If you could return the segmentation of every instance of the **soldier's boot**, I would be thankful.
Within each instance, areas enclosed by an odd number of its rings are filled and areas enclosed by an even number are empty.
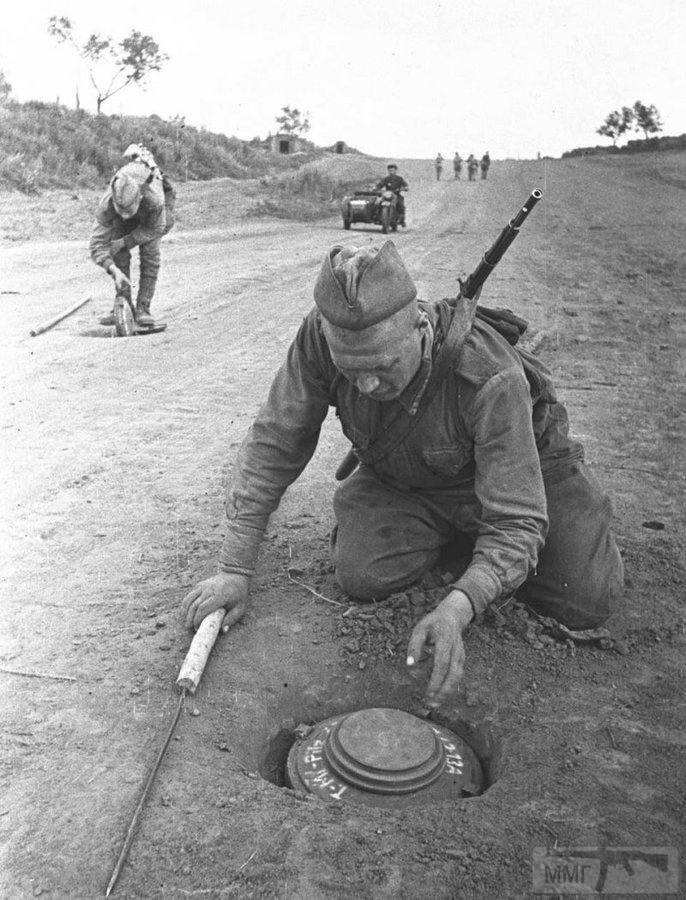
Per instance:
[[[153,327],[155,324],[154,320],[150,312],[150,299],[140,297],[137,299],[136,306],[135,317],[137,325],[145,328],[148,327]]]
[[[135,318],[138,325],[142,327],[153,327],[155,324],[154,320],[150,313],[150,307],[155,290],[156,282],[156,275],[144,274],[142,271],[137,294]]]

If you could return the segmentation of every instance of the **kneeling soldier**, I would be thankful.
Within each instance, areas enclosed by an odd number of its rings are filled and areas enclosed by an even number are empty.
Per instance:
[[[227,503],[228,529],[220,555],[218,574],[201,582],[185,597],[186,624],[197,627],[206,615],[224,606],[227,625],[244,615],[258,550],[270,515],[312,457],[329,407],[335,406],[345,435],[352,441],[359,466],[337,490],[332,499],[336,522],[330,543],[337,581],[350,596],[364,601],[384,597],[417,581],[459,540],[468,544],[471,559],[441,602],[415,626],[409,645],[408,664],[416,662],[426,642],[435,645],[433,673],[428,688],[429,702],[439,703],[457,688],[464,666],[463,630],[491,604],[515,593],[539,613],[556,618],[570,629],[588,629],[603,623],[622,590],[624,566],[610,528],[611,504],[584,463],[583,447],[569,436],[567,411],[557,400],[548,371],[538,359],[505,339],[493,310],[483,310],[462,300],[417,301],[415,286],[392,241],[378,249],[335,246],[325,258],[314,288],[315,306],[305,318],[239,452]]]

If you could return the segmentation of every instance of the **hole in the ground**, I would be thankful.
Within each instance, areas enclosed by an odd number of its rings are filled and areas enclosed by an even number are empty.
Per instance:
[[[259,752],[259,773],[266,780],[279,787],[293,788],[326,799],[352,800],[390,807],[449,799],[459,800],[480,795],[496,781],[501,767],[502,739],[486,721],[474,722],[459,713],[422,716],[419,704],[407,695],[408,684],[395,684],[386,691],[378,680],[375,691],[369,691],[369,680],[347,678],[344,698],[341,691],[319,689],[316,704],[307,703],[312,693],[306,690],[301,696],[302,707],[297,703],[299,697],[291,695],[287,707],[290,715],[280,721],[278,731],[272,731]]]
[[[275,736],[270,739],[266,754],[259,767],[259,774],[266,780],[279,787],[289,787],[286,777],[286,763],[288,755],[297,738],[294,726],[279,729]]]

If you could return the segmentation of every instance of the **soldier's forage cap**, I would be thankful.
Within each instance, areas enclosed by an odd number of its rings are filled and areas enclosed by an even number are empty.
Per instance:
[[[389,163],[387,166],[387,169],[398,169],[397,164],[393,163]]]
[[[416,286],[404,265],[393,242],[388,240],[378,249],[334,246],[325,257],[314,287],[314,300],[322,316],[331,324],[350,331],[360,331],[388,318],[414,301],[417,295]]]
[[[132,218],[138,210],[142,194],[141,189],[149,175],[149,170],[140,163],[129,163],[121,168],[115,175],[111,183],[112,199],[116,212],[124,218]],[[144,173],[140,171],[144,168]]]

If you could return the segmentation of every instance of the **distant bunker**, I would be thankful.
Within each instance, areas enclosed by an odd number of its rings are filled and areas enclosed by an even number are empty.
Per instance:
[[[286,154],[291,154],[300,150],[300,143],[298,137],[292,134],[286,133],[277,133],[271,137],[271,150],[273,153]]]

